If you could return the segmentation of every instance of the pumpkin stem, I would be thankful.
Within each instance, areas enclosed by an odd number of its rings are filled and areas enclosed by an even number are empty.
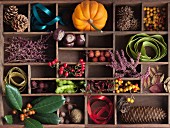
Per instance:
[[[103,31],[99,29],[93,24],[93,20],[91,19],[89,19],[88,22],[96,31],[101,31],[99,32],[103,33]]]

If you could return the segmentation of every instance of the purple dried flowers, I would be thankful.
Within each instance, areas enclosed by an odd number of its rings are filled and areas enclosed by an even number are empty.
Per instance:
[[[46,49],[47,51],[48,45],[46,43],[49,38],[50,38],[51,34],[50,34],[45,37],[41,36],[41,38],[37,40],[33,41],[34,40],[29,40],[25,38],[21,37],[13,37],[8,39],[8,42],[5,42],[5,54],[9,55],[8,56],[5,60],[5,62],[37,62],[46,62],[47,60],[47,56],[45,55]]]
[[[125,51],[121,50],[121,56],[120,54],[117,50],[115,53],[117,56],[118,60],[118,62],[115,58],[114,54],[109,50],[109,52],[111,56],[111,64],[106,66],[110,66],[110,67],[115,69],[116,73],[115,72],[114,77],[119,78],[126,77],[124,76],[131,77],[140,77],[145,78],[147,77],[150,70],[149,66],[145,74],[143,75],[136,70],[138,63],[139,65],[139,60],[141,53],[138,54],[137,59],[135,62],[132,58],[130,58],[130,62],[129,63],[126,57],[125,58],[124,52]]]

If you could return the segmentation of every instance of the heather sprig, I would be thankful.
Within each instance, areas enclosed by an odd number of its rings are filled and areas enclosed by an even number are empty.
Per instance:
[[[46,44],[47,40],[50,38],[51,34],[50,34],[45,37],[41,36],[40,39],[36,40],[33,40],[22,37],[15,37],[9,38],[7,42],[5,42],[5,52],[8,56],[5,60],[5,62],[21,62],[19,63],[26,62],[46,62],[47,60],[47,55],[46,57],[45,53],[48,47],[48,44]]]

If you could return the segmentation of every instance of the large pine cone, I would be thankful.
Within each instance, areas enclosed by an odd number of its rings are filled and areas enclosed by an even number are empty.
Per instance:
[[[12,27],[15,31],[19,32],[23,32],[28,26],[28,19],[25,15],[19,14],[20,15],[16,15],[13,20],[12,23]]]
[[[128,123],[154,123],[162,121],[164,118],[165,120],[166,114],[164,110],[162,110],[162,108],[155,107],[145,106],[137,106],[135,107],[131,107],[129,111],[125,113],[122,113],[122,118],[123,122]]]
[[[9,7],[5,9],[4,14],[4,22],[7,24],[11,24],[11,23],[13,19],[18,13],[18,8],[15,6],[9,6]]]

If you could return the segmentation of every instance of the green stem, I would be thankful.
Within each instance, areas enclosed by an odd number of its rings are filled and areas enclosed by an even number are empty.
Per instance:
[[[103,33],[103,31],[99,29],[93,24],[93,20],[91,19],[89,19],[88,22],[96,31],[101,31],[99,32]]]

